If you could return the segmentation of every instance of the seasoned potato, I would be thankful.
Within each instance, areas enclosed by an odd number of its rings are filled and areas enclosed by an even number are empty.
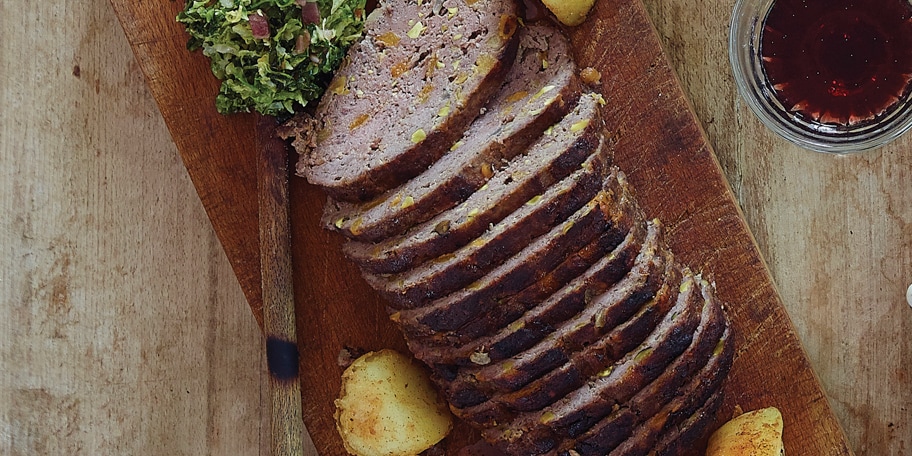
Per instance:
[[[383,350],[365,354],[354,361],[343,373],[340,396],[336,401],[336,423],[347,450],[356,456],[414,456],[437,443],[448,434],[452,426],[451,415],[422,369],[408,357],[392,350]]]
[[[575,26],[581,24],[585,19],[587,14],[594,4],[596,0],[542,0],[544,4],[555,16],[562,23],[569,26]]]
[[[710,438],[707,449],[707,456],[779,456],[785,454],[782,440],[783,420],[780,411],[774,407],[770,407],[742,414],[734,418],[715,431]]]

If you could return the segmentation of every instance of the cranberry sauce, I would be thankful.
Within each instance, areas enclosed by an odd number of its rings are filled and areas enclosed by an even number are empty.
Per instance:
[[[908,0],[776,0],[765,20],[761,36],[760,53],[766,75],[783,106],[809,121],[850,126],[873,120],[886,112],[906,93],[912,74],[912,6]]]

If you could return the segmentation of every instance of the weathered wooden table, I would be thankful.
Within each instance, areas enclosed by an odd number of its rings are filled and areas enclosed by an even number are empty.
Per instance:
[[[265,454],[264,375],[258,328],[112,10],[107,0],[91,0],[81,5],[15,1],[3,3],[0,27],[4,31],[0,57],[0,195],[4,214],[0,224],[0,454]],[[857,454],[900,455],[912,451],[912,310],[902,297],[912,278],[912,135],[879,150],[849,157],[834,157],[803,151],[770,134],[737,98],[727,62],[726,42],[731,1],[645,0],[665,50],[716,153],[831,404]]]

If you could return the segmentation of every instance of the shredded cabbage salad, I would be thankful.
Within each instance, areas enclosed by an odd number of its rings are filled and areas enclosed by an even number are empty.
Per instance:
[[[342,61],[349,46],[361,38],[365,14],[365,0],[188,0],[185,8],[177,17],[177,21],[183,24],[190,36],[187,45],[190,51],[200,50],[210,61],[213,74],[222,82],[215,101],[218,111],[223,114],[255,110],[265,115],[282,116],[292,114],[321,96],[329,82],[332,74]]]

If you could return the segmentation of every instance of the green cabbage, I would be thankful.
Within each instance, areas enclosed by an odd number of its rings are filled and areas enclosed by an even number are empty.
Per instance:
[[[288,116],[321,96],[329,82],[332,74],[344,58],[348,47],[361,37],[365,15],[365,0],[316,0],[322,21],[315,24],[303,24],[302,9],[295,0],[189,0],[185,8],[177,17],[177,21],[183,24],[190,36],[187,46],[190,51],[201,50],[210,60],[212,72],[222,82],[216,101],[217,110],[223,114],[255,110],[265,115]],[[256,13],[268,19],[269,37],[260,39],[254,37],[248,18]]]

